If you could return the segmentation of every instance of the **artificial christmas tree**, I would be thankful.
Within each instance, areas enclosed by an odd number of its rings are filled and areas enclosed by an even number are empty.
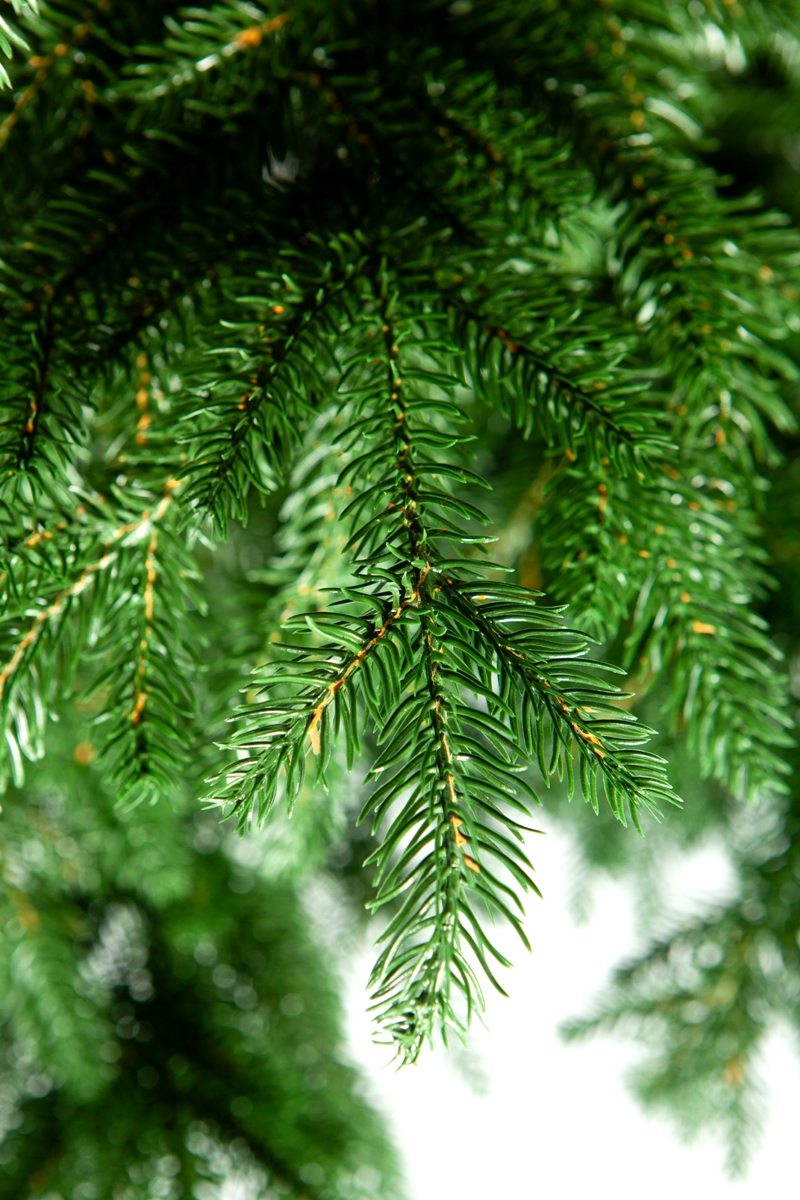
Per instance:
[[[95,6],[17,6],[30,57],[11,59],[7,114],[0,126],[3,298],[0,457],[4,607],[0,635],[6,776],[22,787],[25,761],[46,753],[48,717],[70,693],[90,708],[100,769],[122,808],[204,794],[247,835],[280,804],[297,813],[275,833],[270,854],[307,864],[348,839],[349,772],[365,771],[361,821],[374,888],[369,904],[387,914],[371,986],[376,1020],[404,1062],[438,1029],[462,1031],[506,960],[489,935],[493,919],[507,920],[524,941],[522,893],[535,888],[523,837],[551,780],[637,827],[678,802],[664,758],[630,708],[640,704],[681,758],[710,783],[697,788],[695,827],[746,800],[785,814],[793,724],[782,654],[761,613],[775,578],[761,533],[768,480],[792,445],[800,242],[788,219],[735,190],[705,161],[720,150],[708,136],[723,97],[761,48],[792,37],[793,4],[610,3],[301,3],[281,11],[236,2],[196,8],[102,0]],[[736,1009],[720,1001],[719,1022],[692,1063],[741,1111],[750,1041],[735,1041]],[[629,670],[629,693],[613,681]]]

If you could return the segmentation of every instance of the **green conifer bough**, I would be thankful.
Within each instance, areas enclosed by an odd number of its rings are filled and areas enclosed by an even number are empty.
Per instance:
[[[206,794],[247,829],[328,779],[315,805],[335,807],[347,767],[366,771],[362,817],[375,835],[373,906],[388,911],[372,982],[375,1016],[406,1061],[438,1027],[462,1029],[505,959],[491,938],[496,917],[522,932],[522,894],[534,886],[523,840],[539,793],[555,777],[626,824],[677,802],[665,765],[615,680],[633,668],[635,693],[658,696],[662,728],[683,728],[701,775],[743,799],[780,794],[792,740],[782,659],[758,610],[773,583],[760,525],[764,479],[795,426],[788,398],[799,371],[786,346],[796,308],[800,238],[757,198],[734,196],[707,163],[716,69],[735,71],[797,17],[793,4],[540,0],[378,3],[307,0],[282,8],[229,2],[185,9],[162,0],[20,7],[28,63],[15,54],[0,133],[2,279],[0,473],[3,602],[0,675],[6,775],[21,784],[23,760],[44,753],[47,712],[75,687],[92,703],[106,776],[124,806],[170,794],[187,778],[213,777]],[[208,583],[213,556],[238,553],[248,518],[249,618],[225,628],[228,596]],[[515,486],[537,521],[538,559],[518,560],[510,525],[492,549]]]

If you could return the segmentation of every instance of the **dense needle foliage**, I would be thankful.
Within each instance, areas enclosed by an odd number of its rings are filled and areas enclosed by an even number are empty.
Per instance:
[[[523,941],[532,813],[550,784],[637,830],[679,805],[678,779],[688,779],[685,837],[715,828],[736,839],[743,899],[701,928],[682,930],[621,976],[603,1020],[631,1013],[661,1021],[661,1055],[644,1090],[749,1127],[748,1064],[774,1012],[795,1013],[797,993],[762,981],[800,977],[791,914],[793,715],[784,656],[796,626],[775,580],[798,552],[791,539],[800,241],[789,219],[748,189],[749,160],[729,179],[739,101],[771,69],[774,89],[791,88],[798,59],[794,3],[547,0],[379,3],[303,0],[286,9],[232,1],[186,9],[165,0],[100,0],[95,5],[18,3],[0,40],[11,78],[1,125],[0,523],[2,772],[22,797],[26,772],[49,745],[48,719],[73,695],[91,717],[103,794],[134,815],[207,800],[249,837],[271,821],[270,855],[307,866],[347,840],[348,772],[361,772],[360,833],[373,874],[369,905],[385,914],[371,985],[375,1020],[402,1062],[414,1060],[437,1029],[461,1032],[506,963],[491,926],[505,920]],[[592,833],[578,816],[589,860],[623,855],[601,815]],[[757,812],[779,830],[768,856],[757,836],[743,848],[740,811]],[[785,938],[760,893],[767,859],[783,891]],[[151,918],[154,962],[168,958],[168,917]],[[779,163],[762,174],[787,209],[793,192]],[[257,897],[267,912],[293,902],[278,892]],[[662,746],[631,710],[636,704],[662,734]]]

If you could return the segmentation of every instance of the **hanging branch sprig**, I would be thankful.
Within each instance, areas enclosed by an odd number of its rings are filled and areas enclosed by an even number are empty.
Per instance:
[[[198,655],[186,633],[194,614],[205,610],[195,587],[199,574],[182,538],[175,531],[177,513],[167,522],[164,499],[157,519],[129,534],[115,584],[115,597],[91,647],[91,657],[101,665],[86,691],[86,699],[102,697],[102,711],[94,720],[102,738],[101,759],[122,803],[133,805],[176,790],[194,738],[193,721],[197,711],[196,686]]]
[[[371,860],[376,868],[374,908],[394,906],[372,979],[375,1013],[403,1059],[414,1059],[437,1027],[460,1031],[483,1002],[477,967],[499,988],[491,961],[508,964],[483,928],[489,911],[508,920],[526,944],[519,891],[535,888],[523,843],[529,809],[538,799],[523,775],[531,761],[540,763],[543,776],[567,773],[571,795],[576,754],[583,793],[597,807],[599,778],[615,814],[624,821],[626,805],[638,827],[640,809],[656,812],[659,802],[674,800],[661,759],[640,749],[650,733],[616,705],[620,690],[597,680],[597,664],[575,665],[589,647],[588,638],[563,626],[561,610],[540,609],[535,593],[491,580],[497,569],[467,554],[492,539],[474,529],[487,518],[454,489],[481,480],[459,465],[470,437],[457,429],[465,419],[453,396],[462,381],[446,369],[455,347],[441,332],[447,318],[403,313],[401,299],[383,283],[383,291],[369,304],[342,372],[340,444],[345,463],[337,483],[349,500],[340,517],[349,525],[353,580],[323,612],[293,616],[284,628],[318,642],[280,646],[281,658],[257,674],[257,698],[241,710],[242,724],[230,743],[242,758],[227,769],[217,798],[237,811],[240,825],[266,814],[282,788],[291,802],[303,784],[308,757],[322,779],[337,732],[343,729],[351,763],[365,732],[372,731],[379,748],[367,782],[375,785],[360,815],[383,837]],[[549,763],[544,748],[548,731],[551,738]]]
[[[386,463],[384,477],[350,506],[353,517],[371,507],[371,519],[354,532],[360,574],[397,573],[416,601],[404,624],[406,657],[394,691],[406,698],[376,722],[380,750],[371,774],[380,782],[361,812],[378,830],[396,802],[401,804],[372,859],[376,867],[374,909],[400,899],[400,906],[381,937],[382,949],[372,974],[373,1010],[403,1061],[413,1061],[435,1029],[463,1031],[473,1010],[483,1008],[481,987],[473,965],[476,961],[498,988],[486,954],[507,966],[507,960],[491,944],[475,911],[486,907],[509,918],[527,945],[521,923],[522,905],[514,893],[487,866],[492,853],[509,865],[522,888],[535,888],[520,838],[516,842],[491,827],[500,808],[482,802],[494,782],[513,798],[516,755],[509,739],[480,741],[480,720],[446,671],[448,651],[437,609],[437,536],[471,537],[440,525],[456,512],[463,519],[483,519],[479,511],[459,502],[442,487],[428,448],[440,451],[468,440],[424,422],[423,412],[458,421],[461,412],[438,392],[459,382],[437,369],[436,355],[443,347],[428,336],[420,355],[420,329],[394,322],[391,303],[384,299],[380,312],[383,353],[370,360],[376,370],[363,393],[357,437],[369,440]],[[402,354],[403,340],[413,332],[413,348]],[[514,913],[500,893],[511,895],[519,908]]]

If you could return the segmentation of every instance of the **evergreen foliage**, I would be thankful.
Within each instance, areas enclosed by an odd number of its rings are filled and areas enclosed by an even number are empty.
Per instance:
[[[309,814],[274,838],[308,856],[343,827],[346,772],[363,763],[374,887],[370,905],[387,913],[371,987],[376,1018],[403,1061],[413,1060],[437,1028],[462,1032],[505,959],[489,934],[496,917],[522,930],[522,895],[534,886],[523,835],[551,780],[635,827],[679,802],[651,731],[629,711],[635,700],[710,783],[699,793],[789,811],[794,719],[781,648],[764,618],[777,568],[763,540],[764,495],[794,437],[799,239],[789,219],[714,171],[712,133],[740,79],[766,47],[793,44],[794,4],[550,0],[384,3],[306,0],[281,10],[232,1],[186,9],[164,0],[100,0],[91,8],[64,0],[17,12],[33,56],[12,63],[0,144],[3,189],[0,432],[0,693],[5,777],[22,788],[24,760],[43,755],[48,715],[73,690],[94,706],[100,765],[123,807],[181,794],[183,780],[212,776],[206,796],[245,832],[300,796]],[[752,1013],[720,1077],[739,1104],[738,1063],[755,1039]],[[691,1056],[691,1069],[719,1086],[718,1052]],[[658,1078],[666,1096],[679,1058],[679,1037]],[[234,583],[218,565],[241,553],[246,560]],[[639,987],[639,968],[620,979],[621,996]],[[632,669],[630,694],[613,681]]]
[[[3,1068],[0,1077],[0,1196],[18,1198],[37,1195],[116,1197],[216,1197],[223,1183],[254,1195],[357,1198],[394,1193],[396,1170],[377,1119],[363,1100],[354,1071],[341,1063],[338,999],[297,897],[284,881],[268,880],[221,841],[217,822],[191,802],[121,810],[113,792],[102,788],[79,724],[64,722],[24,790],[9,789],[4,810],[0,1031]]]

